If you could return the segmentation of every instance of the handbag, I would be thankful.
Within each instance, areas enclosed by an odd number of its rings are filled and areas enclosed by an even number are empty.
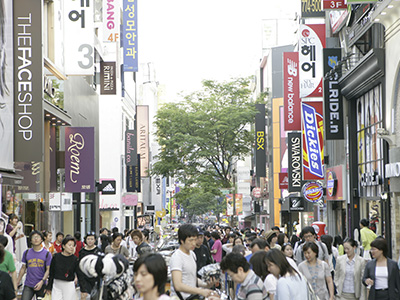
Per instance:
[[[303,279],[306,283],[307,284],[308,296],[307,300],[320,300],[319,298],[313,289],[311,285],[308,281],[304,276],[304,275],[301,274],[300,277],[301,275],[302,281]]]

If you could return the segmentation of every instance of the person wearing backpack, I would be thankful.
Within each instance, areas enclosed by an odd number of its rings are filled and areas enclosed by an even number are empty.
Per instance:
[[[295,259],[298,266],[301,262],[305,261],[305,259],[303,251],[303,245],[307,242],[313,242],[317,245],[319,249],[318,254],[318,259],[319,259],[328,263],[329,261],[329,255],[328,250],[325,244],[317,240],[316,239],[316,234],[314,228],[310,226],[305,226],[302,230],[300,235],[304,241],[304,243],[300,244],[297,248],[295,255]]]
[[[29,237],[32,247],[24,252],[22,258],[22,266],[18,276],[18,286],[21,280],[26,271],[26,278],[22,295],[21,300],[31,300],[35,296],[42,299],[45,295],[46,282],[49,276],[49,273],[52,256],[46,248],[42,247],[43,237],[42,232],[34,230],[30,233]]]

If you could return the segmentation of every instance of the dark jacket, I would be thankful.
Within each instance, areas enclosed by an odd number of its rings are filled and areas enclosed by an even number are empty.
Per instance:
[[[398,300],[400,297],[400,274],[398,266],[396,262],[388,258],[387,257],[388,277],[388,288],[389,292],[390,300]],[[372,279],[375,283],[375,281],[376,258],[367,263],[365,269],[363,279],[363,284],[366,285],[365,280],[368,278]],[[375,300],[375,286],[373,285],[370,290],[368,300]]]

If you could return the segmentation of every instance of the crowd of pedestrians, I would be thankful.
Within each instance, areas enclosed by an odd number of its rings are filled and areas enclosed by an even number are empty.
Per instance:
[[[30,246],[17,257],[19,245],[14,242],[22,238],[18,218],[11,214],[8,223],[0,217],[0,299],[50,299],[57,300],[82,299],[139,299],[143,300],[194,299],[280,300],[285,299],[297,300],[312,299],[326,300],[341,299],[364,300],[389,300],[400,299],[400,280],[399,265],[388,257],[388,246],[385,239],[377,236],[368,226],[368,220],[361,220],[361,242],[348,238],[343,241],[340,236],[332,237],[328,235],[317,236],[313,227],[305,226],[298,237],[294,235],[290,238],[276,226],[266,232],[253,228],[241,229],[217,226],[197,227],[190,224],[180,225],[176,232],[179,246],[168,259],[155,251],[149,240],[150,231],[146,229],[125,230],[122,234],[116,227],[110,231],[105,228],[100,229],[99,236],[94,232],[87,232],[82,240],[81,233],[77,232],[73,235],[58,232],[53,242],[51,232],[33,230],[27,239]],[[212,273],[217,271],[218,276],[203,276],[208,266]],[[133,268],[129,272],[129,260]]]

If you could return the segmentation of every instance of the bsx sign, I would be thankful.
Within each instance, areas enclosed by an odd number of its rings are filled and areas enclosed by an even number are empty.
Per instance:
[[[313,181],[312,181],[303,185],[302,192],[304,198],[308,201],[312,203],[316,203],[320,200],[322,199],[323,195],[324,194],[322,185],[320,183]]]

